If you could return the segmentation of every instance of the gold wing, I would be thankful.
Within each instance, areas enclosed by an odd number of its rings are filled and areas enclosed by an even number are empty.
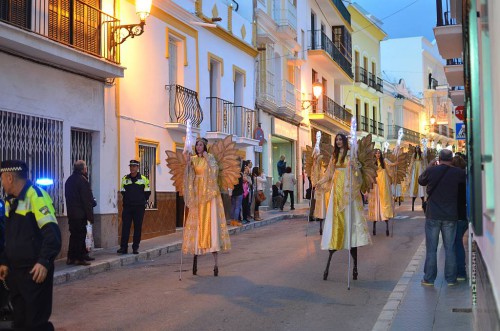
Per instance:
[[[362,177],[361,192],[368,193],[373,187],[376,182],[377,172],[377,166],[375,162],[374,153],[374,142],[372,142],[372,135],[370,134],[358,140],[358,161],[361,165],[360,169]]]
[[[305,162],[304,169],[307,175],[310,176],[312,175],[313,158],[312,156],[313,148],[310,146],[306,146],[306,152],[305,156],[306,156]]]
[[[240,175],[240,162],[237,153],[236,143],[232,141],[232,136],[230,135],[225,138],[218,141],[211,146],[210,152],[214,157],[218,163],[219,169],[218,181],[219,187],[223,190],[232,189],[238,182]]]
[[[400,153],[396,158],[396,154],[390,152],[385,156],[389,161],[393,163],[398,163],[392,167],[387,169],[388,173],[391,178],[393,184],[400,184],[405,178],[407,174],[407,169],[409,160],[407,156],[408,153]]]
[[[429,148],[427,151],[427,157],[426,159],[428,165],[433,159],[435,159],[438,154],[436,149],[432,148]]]
[[[328,166],[332,156],[333,155],[334,147],[333,145],[325,143],[321,143],[320,146],[320,153],[323,157],[322,158],[322,165],[323,169],[326,169]]]
[[[187,163],[186,163],[183,152],[179,150],[175,152],[169,150],[165,151],[167,155],[167,160],[166,158],[167,165],[170,169],[169,173],[172,174],[171,180],[172,180],[175,187],[181,196],[183,195],[183,191],[184,175]]]

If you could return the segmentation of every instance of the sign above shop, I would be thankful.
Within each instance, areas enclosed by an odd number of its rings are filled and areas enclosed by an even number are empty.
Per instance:
[[[272,117],[272,134],[274,135],[283,137],[292,140],[298,140],[298,137],[297,126],[274,117],[273,119]]]

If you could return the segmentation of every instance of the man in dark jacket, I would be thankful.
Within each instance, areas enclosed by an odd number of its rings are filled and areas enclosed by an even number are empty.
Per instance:
[[[0,163],[0,169],[2,185],[7,195],[5,209],[6,224],[5,229],[5,250],[0,256],[0,280],[6,280],[10,291],[14,314],[14,330],[54,330],[53,324],[49,322],[52,308],[54,260],[61,250],[61,235],[51,198],[44,190],[32,184],[28,179],[28,167],[24,161],[8,160]]]
[[[129,164],[130,174],[123,176],[121,183],[121,193],[123,197],[122,224],[122,228],[120,249],[116,252],[119,254],[128,254],[128,243],[130,232],[130,228],[133,221],[134,226],[133,245],[132,244],[133,254],[139,254],[138,250],[141,238],[142,225],[146,204],[151,194],[150,185],[148,178],[140,174],[139,171],[140,162],[136,160],[131,160]]]
[[[91,265],[88,261],[93,260],[87,253],[85,242],[87,231],[86,227],[87,221],[94,224],[93,205],[94,201],[90,185],[87,178],[87,167],[85,161],[79,160],[74,163],[73,170],[73,174],[69,177],[65,183],[65,194],[70,234],[69,244],[67,260],[66,264]]]
[[[432,286],[437,276],[437,249],[439,238],[439,233],[441,233],[445,250],[445,268],[444,272],[446,280],[450,286],[455,285],[457,280],[456,260],[454,244],[458,217],[458,208],[457,204],[460,184],[465,183],[465,170],[456,168],[451,165],[453,154],[449,149],[442,149],[439,154],[439,165],[435,165],[435,161],[431,162],[427,168],[419,177],[418,181],[419,185],[425,186],[428,196],[427,206],[425,214],[426,218],[425,230],[426,240],[426,257],[424,269],[424,277],[421,283],[424,285]]]

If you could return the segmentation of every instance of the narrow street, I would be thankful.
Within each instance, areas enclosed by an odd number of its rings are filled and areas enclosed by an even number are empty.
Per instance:
[[[358,254],[359,279],[351,282],[351,290],[347,291],[346,272],[348,257],[347,251],[336,252],[333,257],[328,281],[323,281],[322,277],[328,253],[319,249],[318,223],[307,223],[305,219],[288,220],[231,236],[233,250],[219,255],[219,277],[213,277],[213,258],[209,255],[199,257],[197,277],[191,274],[192,256],[184,256],[182,281],[179,281],[180,252],[172,252],[153,261],[146,261],[64,284],[55,286],[52,321],[58,330],[371,330],[390,294],[423,239],[423,218],[420,212],[401,212],[401,219],[396,220],[394,237],[385,237],[385,224],[378,224],[378,235],[373,237],[373,245],[360,248]]]

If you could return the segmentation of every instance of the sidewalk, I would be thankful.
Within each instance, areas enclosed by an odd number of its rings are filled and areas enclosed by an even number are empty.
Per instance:
[[[110,270],[119,268],[123,266],[132,264],[138,261],[150,260],[162,255],[180,250],[182,245],[182,228],[175,233],[141,241],[140,253],[136,255],[132,254],[120,255],[116,253],[118,246],[107,249],[97,250],[91,254],[95,259],[90,266],[84,266],[66,265],[66,258],[57,260],[55,263],[54,284],[61,284],[66,282],[84,278],[90,275],[96,274]],[[307,216],[309,205],[308,203],[300,203],[295,206],[295,210],[291,211],[286,206],[284,211],[275,210],[261,211],[261,217],[264,221],[256,221],[240,226],[228,226],[229,235],[234,235],[238,233],[284,220],[294,218],[303,218]]]

